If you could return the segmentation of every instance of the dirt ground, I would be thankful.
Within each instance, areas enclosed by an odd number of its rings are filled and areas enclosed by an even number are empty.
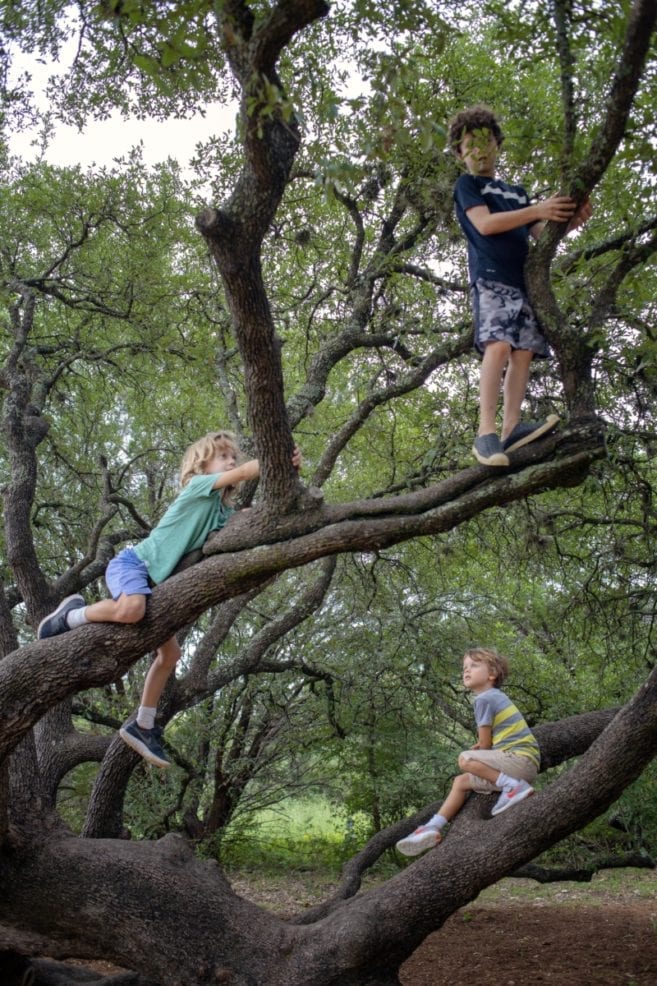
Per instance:
[[[441,931],[429,936],[402,968],[400,978],[403,986],[524,986],[530,983],[554,986],[657,986],[657,899],[651,908],[644,903],[595,906],[474,906],[452,916]]]

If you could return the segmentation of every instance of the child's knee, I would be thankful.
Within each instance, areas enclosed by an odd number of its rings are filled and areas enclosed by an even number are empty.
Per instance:
[[[465,771],[469,771],[469,764],[472,758],[466,753],[464,752],[459,755],[457,762],[460,770]]]
[[[116,621],[122,623],[130,624],[139,622],[145,616],[146,602],[145,597],[140,595],[122,595],[116,602]]]
[[[504,341],[491,341],[486,344],[484,352],[484,359],[487,365],[493,364],[495,365],[504,366],[510,358],[512,354],[512,348],[510,344]]]
[[[170,668],[175,667],[181,656],[181,649],[176,639],[172,638],[158,648],[158,656],[161,660],[163,664]]]
[[[455,778],[453,784],[454,784],[454,788],[462,792],[471,791],[471,777],[469,773],[462,773]]]

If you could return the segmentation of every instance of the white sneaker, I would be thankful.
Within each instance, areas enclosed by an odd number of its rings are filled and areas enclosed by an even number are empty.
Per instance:
[[[513,805],[536,793],[527,781],[521,780],[517,785],[503,790],[491,812],[491,815],[496,815],[504,811]]]
[[[434,847],[442,841],[441,833],[436,828],[425,826],[420,826],[412,833],[396,843],[396,848],[403,854],[407,856],[416,856],[426,850]]]

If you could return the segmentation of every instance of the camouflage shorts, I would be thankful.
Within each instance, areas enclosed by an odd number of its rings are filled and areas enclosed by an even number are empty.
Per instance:
[[[526,295],[518,288],[498,282],[481,279],[477,279],[471,290],[475,327],[475,346],[481,353],[489,342],[500,341],[508,343],[513,349],[527,350],[532,352],[538,357],[547,357],[550,353],[549,347],[542,333]]]

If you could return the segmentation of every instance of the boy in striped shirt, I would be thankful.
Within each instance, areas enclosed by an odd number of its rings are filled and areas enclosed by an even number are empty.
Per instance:
[[[508,660],[491,649],[476,648],[466,651],[463,660],[463,684],[475,696],[474,711],[479,741],[470,749],[459,754],[458,763],[462,773],[455,778],[450,793],[438,812],[423,825],[397,843],[397,849],[406,856],[414,856],[438,844],[442,839],[441,832],[461,808],[472,791],[479,793],[502,792],[490,814],[497,815],[535,792],[531,785],[540,767],[540,753],[537,741],[517,707],[500,688],[509,672]]]

